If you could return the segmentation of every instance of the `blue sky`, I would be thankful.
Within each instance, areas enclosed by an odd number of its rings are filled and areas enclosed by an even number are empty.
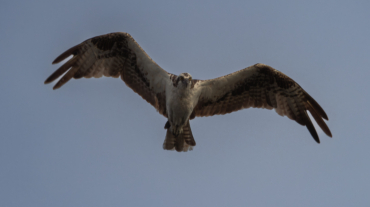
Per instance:
[[[369,15],[370,2],[365,1],[140,1],[1,1],[0,6],[0,95],[0,206],[93,206],[365,206],[370,203],[369,126],[369,92],[370,38]],[[119,79],[106,78],[73,80],[54,92],[51,85],[43,85],[44,80],[59,66],[50,64],[62,52],[90,37],[116,31],[128,32],[161,67],[174,74],[187,72],[197,79],[208,79],[224,75],[257,63],[265,63],[283,72],[295,80],[322,106],[329,116],[328,125],[333,135],[332,140],[319,130],[321,144],[316,144],[306,128],[269,110],[249,109],[226,115],[195,119],[190,123],[197,145],[192,152],[180,153],[161,149],[166,132],[163,128],[166,120]]]

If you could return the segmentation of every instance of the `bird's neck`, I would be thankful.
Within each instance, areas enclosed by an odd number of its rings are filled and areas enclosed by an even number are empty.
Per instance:
[[[188,96],[191,94],[191,89],[188,85],[187,87],[183,85],[177,85],[179,86],[175,87],[175,90],[179,95],[187,97]]]

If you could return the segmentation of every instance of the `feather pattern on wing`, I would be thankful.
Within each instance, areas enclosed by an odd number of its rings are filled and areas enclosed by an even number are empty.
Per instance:
[[[333,136],[323,119],[329,120],[327,115],[318,103],[293,80],[281,72],[269,66],[262,64],[255,64],[255,65],[219,78],[197,82],[201,92],[198,103],[193,112],[191,118],[198,116],[210,116],[218,114],[224,114],[250,107],[257,108],[275,109],[278,114],[282,116],[286,116],[302,125],[306,126],[315,140],[319,143],[320,141],[316,131],[307,113],[308,110],[321,128],[329,137]]]
[[[54,60],[53,64],[58,63],[72,55],[74,56],[64,64],[49,77],[44,84],[50,83],[61,76],[63,77],[56,83],[53,89],[59,88],[72,78],[78,79],[83,77],[88,78],[94,77],[98,78],[103,76],[116,78],[120,77],[128,86],[158,110],[161,115],[167,116],[165,90],[167,84],[172,84],[173,75],[168,73],[157,65],[144,51],[129,34],[118,32],[94,37],[85,41],[80,44],[73,47],[63,53]]]

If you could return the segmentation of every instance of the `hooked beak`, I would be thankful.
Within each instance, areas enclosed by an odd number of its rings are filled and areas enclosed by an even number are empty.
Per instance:
[[[188,88],[189,80],[188,79],[185,79],[182,81],[186,88],[187,86]]]

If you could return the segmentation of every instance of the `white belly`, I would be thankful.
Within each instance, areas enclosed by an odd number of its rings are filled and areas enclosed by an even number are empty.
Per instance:
[[[190,99],[188,98],[180,97],[176,96],[178,97],[171,97],[173,98],[168,100],[167,107],[169,118],[170,124],[176,126],[181,127],[185,124],[193,110],[193,104],[192,104]]]
[[[172,88],[169,92],[166,105],[167,109],[168,119],[171,125],[173,131],[174,130],[181,130],[188,120],[195,106],[196,97],[194,95],[190,90],[184,91],[180,91],[176,88]]]

